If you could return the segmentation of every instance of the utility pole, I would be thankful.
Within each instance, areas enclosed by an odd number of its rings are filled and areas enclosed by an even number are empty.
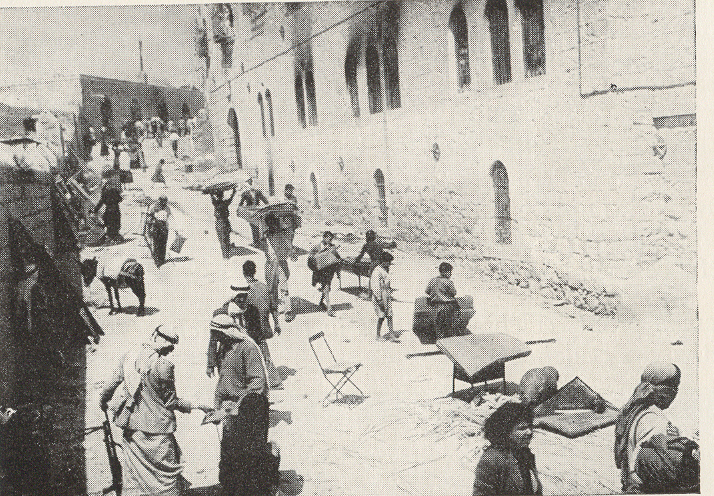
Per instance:
[[[143,57],[143,53],[142,40],[139,40],[139,45],[140,67],[140,73],[142,80],[143,83],[146,84],[148,83],[148,79],[147,75],[144,70]]]

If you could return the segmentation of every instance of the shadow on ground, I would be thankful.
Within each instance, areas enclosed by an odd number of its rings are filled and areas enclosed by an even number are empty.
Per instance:
[[[488,393],[501,393],[510,396],[518,393],[519,385],[513,382],[507,381],[505,383],[505,389],[503,381],[498,381],[493,381],[487,384],[480,384],[473,387],[457,391],[450,395],[454,398],[462,400],[466,402],[471,402],[476,397]]]
[[[238,246],[231,244],[229,251],[229,257],[237,256],[240,257],[245,256],[252,255],[257,253],[257,251],[242,246]]]
[[[362,404],[369,396],[363,395],[353,394],[349,394],[340,397],[339,399],[331,401],[329,404],[343,405],[353,408]]]
[[[271,409],[269,413],[270,421],[269,427],[272,428],[278,425],[282,421],[289,425],[293,424],[292,423],[292,416],[290,411],[286,411],[274,410]]]
[[[138,311],[138,306],[134,305],[124,306],[123,305],[121,313],[124,314],[131,314],[136,315],[137,309]],[[147,306],[145,309],[145,315],[150,316],[155,314],[159,312],[158,308]],[[100,305],[92,307],[97,310],[108,309],[111,307],[108,304],[104,303]]]
[[[295,246],[294,245],[293,251],[296,256],[300,256],[308,254],[308,251],[302,248]]]
[[[360,298],[364,300],[370,300],[369,295],[369,290],[365,287],[359,287],[352,286],[348,287],[341,287],[340,290],[349,294],[356,297]]]
[[[184,262],[192,260],[192,258],[187,256],[180,256],[182,257],[177,257],[167,258],[164,264],[168,263],[173,262]]]
[[[277,367],[277,372],[280,377],[281,381],[284,381],[287,377],[294,376],[296,373],[296,369],[293,369],[289,367],[282,365]]]
[[[281,495],[288,496],[297,496],[302,492],[304,484],[304,477],[298,474],[293,470],[281,470],[280,475],[279,490]],[[219,493],[220,487],[218,484],[204,487],[190,488],[183,493],[186,496],[217,496]]]
[[[320,306],[313,303],[300,297],[292,297],[292,306],[294,314],[296,315],[312,313],[325,312]],[[338,311],[349,310],[353,308],[352,304],[347,302],[347,303],[332,304],[333,311]]]
[[[135,306],[125,306],[127,307],[123,307],[123,309],[122,313],[131,314],[136,314],[139,307]],[[150,316],[155,314],[159,312],[159,309],[154,307],[145,307],[145,316]]]

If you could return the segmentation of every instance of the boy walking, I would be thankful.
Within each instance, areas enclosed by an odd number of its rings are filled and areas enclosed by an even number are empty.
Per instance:
[[[391,281],[389,274],[389,268],[394,258],[389,252],[382,252],[380,256],[379,263],[374,269],[370,278],[370,287],[372,295],[372,300],[377,318],[376,339],[381,341],[381,328],[386,318],[389,331],[385,337],[394,335],[393,326],[392,295]]]
[[[459,307],[455,297],[456,293],[455,285],[451,279],[453,269],[452,265],[446,262],[442,262],[439,266],[439,276],[432,279],[429,283],[425,291],[429,298],[429,303],[436,308],[435,328],[437,340],[447,337],[452,330],[456,311]]]

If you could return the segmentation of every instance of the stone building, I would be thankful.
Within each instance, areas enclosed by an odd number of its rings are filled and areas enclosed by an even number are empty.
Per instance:
[[[24,83],[0,87],[0,134],[17,134],[21,132],[22,118],[48,110],[61,121],[64,132],[63,139],[84,156],[82,137],[88,134],[90,125],[98,136],[103,124],[108,123],[114,137],[118,138],[121,127],[132,119],[132,110],[139,110],[143,119],[149,119],[162,113],[170,120],[177,121],[182,118],[185,105],[191,117],[195,117],[204,106],[204,96],[198,89],[185,87],[177,88],[85,75],[77,75],[40,82],[36,84]]]
[[[693,293],[696,262],[695,189],[695,21],[693,0],[635,3],[624,0],[415,0],[362,2],[215,4],[198,9],[197,53],[205,61],[207,106],[215,133],[216,155],[228,167],[251,169],[264,189],[280,192],[284,183],[294,183],[306,198],[311,196],[310,176],[314,175],[324,214],[354,224],[358,231],[387,221],[393,236],[448,247],[448,252],[473,257],[485,256],[554,267],[574,285],[628,292],[651,282],[644,273],[655,264],[669,263]],[[385,193],[386,219],[380,209],[379,192]]]

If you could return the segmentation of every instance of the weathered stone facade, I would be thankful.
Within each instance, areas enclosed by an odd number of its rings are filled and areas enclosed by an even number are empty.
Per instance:
[[[696,270],[695,177],[696,124],[695,105],[694,0],[637,4],[621,0],[546,0],[542,2],[544,63],[534,72],[524,57],[524,13],[541,2],[523,0],[447,2],[425,0],[382,3],[372,8],[370,3],[236,4],[203,7],[209,39],[235,36],[231,68],[227,66],[221,43],[209,41],[211,63],[206,89],[209,112],[216,135],[216,155],[228,168],[237,166],[235,143],[239,141],[243,167],[253,170],[266,191],[270,169],[279,195],[284,183],[293,183],[306,201],[312,197],[311,172],[316,175],[324,217],[354,225],[357,231],[379,224],[380,211],[374,173],[379,168],[385,176],[390,231],[394,237],[428,243],[444,256],[487,257],[553,267],[575,287],[592,287],[592,294],[639,291],[658,293],[657,283],[644,276],[652,265],[668,263],[688,288],[672,298],[691,298]],[[496,84],[491,10],[500,3],[506,10],[511,82]],[[467,25],[469,83],[460,87],[450,18],[459,5]],[[497,243],[496,186],[507,192],[511,245]],[[377,75],[383,111],[374,110],[374,60],[378,60]],[[497,186],[492,167],[499,160],[508,174]],[[237,113],[238,140],[227,119],[230,108]],[[393,104],[393,67],[397,66],[399,101]],[[390,36],[396,38],[397,64],[390,58]],[[314,96],[307,90],[314,79]]]

